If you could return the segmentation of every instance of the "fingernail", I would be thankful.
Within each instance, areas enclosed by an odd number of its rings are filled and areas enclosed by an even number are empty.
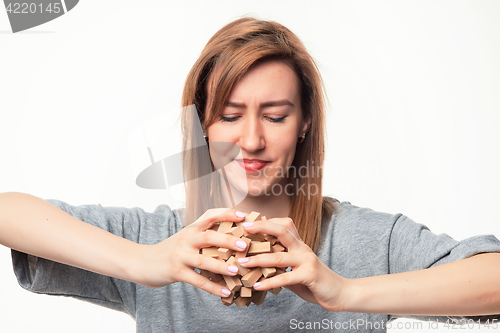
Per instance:
[[[231,265],[229,266],[228,267],[228,271],[233,272],[231,273],[236,273],[238,272],[238,268],[235,266]]]
[[[236,246],[242,249],[245,249],[247,247],[247,243],[243,241],[239,240],[240,241],[236,241]]]
[[[225,295],[230,295],[231,293],[231,291],[225,288],[224,288],[220,291]]]
[[[261,282],[256,282],[253,286],[254,288],[260,286],[261,284]]]
[[[245,213],[238,211],[235,212],[236,216],[242,218],[240,217],[245,217]]]
[[[247,257],[243,258],[239,258],[238,261],[238,262],[243,263],[247,263],[249,260],[249,258],[245,258]]]
[[[245,222],[241,224],[245,227],[251,227],[255,224],[252,222]]]

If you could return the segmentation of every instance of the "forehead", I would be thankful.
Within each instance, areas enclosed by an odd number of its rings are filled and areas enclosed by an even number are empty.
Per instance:
[[[295,71],[291,68],[289,64],[283,61],[265,61],[254,66],[237,82],[233,85],[229,98],[230,101],[258,99],[264,101],[270,101],[276,99],[289,99],[294,103],[299,101],[299,80]]]

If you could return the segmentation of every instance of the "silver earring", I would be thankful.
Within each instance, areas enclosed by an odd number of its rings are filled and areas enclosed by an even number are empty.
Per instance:
[[[207,136],[206,133],[203,133],[203,136],[206,142],[208,142],[209,141]]]
[[[306,136],[304,132],[301,137],[299,137],[298,143],[302,143],[304,141]]]

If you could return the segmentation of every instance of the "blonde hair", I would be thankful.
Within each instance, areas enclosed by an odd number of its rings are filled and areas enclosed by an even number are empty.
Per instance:
[[[298,144],[292,165],[297,171],[302,166],[308,168],[312,166],[316,169],[312,176],[301,177],[295,173],[288,173],[288,181],[294,188],[290,215],[303,241],[316,252],[320,239],[322,219],[330,219],[336,208],[332,198],[322,197],[322,173],[325,149],[325,99],[323,83],[317,66],[298,37],[281,24],[275,22],[246,17],[231,22],[215,33],[206,45],[187,77],[182,95],[182,106],[195,105],[204,132],[217,119],[228,99],[233,86],[251,68],[258,63],[269,60],[285,61],[294,71],[299,79],[301,105],[304,118],[310,117],[311,125],[304,141]],[[185,222],[191,223],[213,205],[222,207],[219,178],[214,176],[202,182],[186,182],[186,199]],[[188,129],[186,124],[192,123],[192,114],[185,112],[181,115],[183,126],[183,145],[184,149],[183,164],[185,179],[195,179],[201,172],[197,167],[203,158],[189,150],[193,145],[193,131]],[[314,186],[318,194],[312,195],[299,192],[296,187],[309,189]]]

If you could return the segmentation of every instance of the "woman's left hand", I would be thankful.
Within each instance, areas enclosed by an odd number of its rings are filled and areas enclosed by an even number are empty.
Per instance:
[[[267,290],[278,287],[286,287],[308,302],[315,303],[330,311],[344,311],[347,291],[349,280],[337,274],[322,262],[315,254],[300,238],[292,220],[288,218],[275,218],[270,220],[244,223],[245,229],[250,233],[261,233],[276,236],[281,244],[287,248],[287,252],[262,254],[249,257],[247,263],[239,262],[243,267],[281,267],[285,268],[291,266],[292,271],[266,279],[260,284],[253,285],[255,290]]]

